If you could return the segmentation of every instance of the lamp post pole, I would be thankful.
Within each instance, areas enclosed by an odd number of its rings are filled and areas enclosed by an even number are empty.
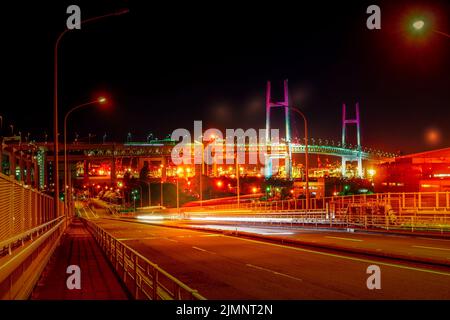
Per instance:
[[[59,143],[58,134],[59,136],[58,127],[58,50],[62,37],[71,29],[66,29],[60,33],[56,40],[54,47],[54,90],[53,113],[54,135],[54,204],[55,216],[58,217],[59,215],[59,201],[58,203],[59,195]],[[129,9],[124,9],[117,12],[107,14],[100,16],[93,17],[82,21],[81,24],[89,23],[105,18],[113,16],[118,16],[129,12]]]
[[[101,103],[105,101],[104,97],[99,99],[78,105],[69,110],[65,115],[64,120],[64,207],[65,211],[68,210],[68,197],[71,193],[71,188],[68,184],[68,175],[67,170],[68,172],[67,151],[67,120],[70,114],[75,111],[83,107],[89,106],[97,103]],[[66,227],[67,225],[67,212],[66,214]],[[70,189],[69,193],[67,190]]]
[[[310,205],[310,201],[309,180],[309,166],[308,145],[308,129],[307,120],[305,116],[299,109],[295,108],[287,107],[291,110],[295,112],[300,115],[303,119],[304,123],[304,129],[305,149],[305,175],[306,195],[306,207],[305,205],[306,210],[308,210]]]
[[[204,172],[205,167],[204,164],[204,146],[203,142],[200,142],[196,140],[194,140],[194,142],[201,145],[201,157],[202,155],[201,164],[201,171],[199,184],[200,192],[200,206],[203,207],[203,181],[202,183]]]

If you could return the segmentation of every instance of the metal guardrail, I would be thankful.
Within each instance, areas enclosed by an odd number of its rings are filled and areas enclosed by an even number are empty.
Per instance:
[[[146,258],[133,249],[118,240],[112,235],[96,224],[86,219],[81,219],[84,221],[98,243],[113,266],[115,270],[135,299],[166,300],[207,300],[203,296],[183,283],[155,264],[151,262]]]
[[[364,203],[375,202],[389,206],[394,210],[400,213],[410,211],[415,211],[417,212],[429,210],[442,211],[450,213],[450,192],[415,192],[405,193],[384,193],[341,196],[337,196],[318,198],[311,198],[309,208],[311,210],[321,209],[325,210],[333,204],[343,207],[350,203]],[[182,207],[181,210],[185,212],[202,210],[217,210],[240,209],[247,209],[260,212],[281,211],[299,211],[306,209],[306,199],[292,199],[288,200],[268,201],[256,201],[237,204],[238,203],[198,207]]]
[[[19,250],[11,252],[11,248],[8,249],[9,254],[0,258],[0,299],[27,299],[31,293],[41,274],[57,246],[65,228],[65,221],[64,217],[60,217],[49,222],[42,226],[29,231],[20,236],[29,237],[29,242],[17,248]],[[11,246],[13,239],[7,241],[3,241],[2,245]],[[35,233],[35,238],[30,237]]]
[[[52,220],[56,218],[54,211],[53,198],[19,182],[10,177],[0,173],[0,241],[9,239]]]
[[[59,242],[65,227],[64,216],[56,217],[54,213],[54,199],[12,178],[0,173],[0,299],[27,299],[31,291]],[[65,212],[61,201],[61,213]]]
[[[10,256],[13,248],[18,242],[22,246],[24,246],[26,241],[32,241],[36,238],[45,233],[53,227],[60,221],[65,218],[62,216],[33,228],[22,233],[14,236],[6,240],[0,241],[0,252],[6,248]]]

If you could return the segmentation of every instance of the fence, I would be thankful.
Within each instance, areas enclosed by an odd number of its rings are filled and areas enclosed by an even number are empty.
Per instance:
[[[302,225],[310,224],[361,228],[370,229],[383,229],[387,230],[400,229],[414,232],[420,230],[450,232],[450,192],[417,192],[415,193],[391,193],[364,195],[339,196],[310,199],[309,209],[306,211],[306,199],[295,199],[275,201],[254,201],[250,203],[232,204],[198,207],[181,208],[188,217],[197,213],[214,213],[214,216],[226,215],[229,217],[234,215],[248,217],[243,219],[232,218],[229,222],[233,220],[255,223]]]
[[[54,202],[53,198],[29,187],[0,173],[0,299],[26,299],[34,286],[57,245],[65,227],[65,220],[63,215],[56,217],[54,211]],[[63,212],[63,204],[59,203],[62,214]]]
[[[116,271],[135,299],[168,300],[206,300],[197,291],[192,289],[165,271],[131,248],[119,241],[114,237],[96,224],[83,218],[84,221]]]
[[[54,202],[53,198],[29,187],[3,174],[0,174],[0,241],[8,239],[56,218],[54,211]],[[63,207],[61,206],[61,212],[63,212]]]

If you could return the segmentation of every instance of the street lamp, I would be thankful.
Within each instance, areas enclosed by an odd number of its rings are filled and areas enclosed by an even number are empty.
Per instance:
[[[305,209],[307,210],[309,209],[310,201],[309,180],[309,166],[308,145],[308,131],[307,120],[305,116],[299,109],[295,108],[287,107],[291,110],[295,112],[300,115],[303,119],[304,123],[304,129],[305,149],[305,175],[306,195],[306,204]]]
[[[286,108],[292,111],[293,111],[302,117],[304,122],[304,129],[305,151],[305,174],[306,196],[306,204],[305,209],[308,210],[309,208],[310,201],[309,184],[309,166],[308,145],[308,131],[307,120],[305,116],[298,108],[292,107],[284,107]]]
[[[163,175],[164,165],[162,164],[160,165],[161,169],[161,181],[160,198],[160,203],[162,209],[163,206]]]
[[[59,197],[59,163],[58,165],[59,157],[59,147],[58,138],[59,134],[58,129],[58,50],[60,42],[62,38],[70,29],[66,29],[60,33],[56,40],[54,48],[54,102],[53,111],[54,133],[54,181],[55,193],[54,197],[55,201],[54,206],[55,210],[55,214],[58,218],[59,214],[59,205],[58,201]],[[129,9],[123,9],[116,12],[94,17],[81,21],[81,24],[89,23],[94,22],[101,19],[114,16],[118,16],[129,12]]]
[[[200,181],[199,185],[200,191],[200,205],[202,208],[203,204],[203,186],[202,182],[204,173],[204,146],[203,142],[200,142],[196,140],[194,140],[194,143],[200,144],[202,149],[201,148],[202,153],[201,168]]]
[[[415,30],[420,31],[422,30],[427,26],[424,20],[419,19],[414,21],[413,21],[411,25]],[[450,34],[434,29],[431,29],[431,32],[441,35],[447,38],[450,38]]]
[[[99,97],[98,99],[85,103],[76,106],[69,110],[66,114],[64,118],[64,200],[65,210],[67,210],[67,194],[67,187],[68,189],[67,180],[67,171],[68,167],[67,160],[67,120],[70,114],[75,111],[81,108],[99,103],[102,104],[106,102],[106,98],[102,97]],[[66,223],[67,225],[67,221],[66,219]]]

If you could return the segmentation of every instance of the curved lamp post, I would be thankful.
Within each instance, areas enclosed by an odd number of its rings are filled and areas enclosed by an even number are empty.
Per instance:
[[[102,104],[106,102],[106,98],[102,97],[101,97],[97,99],[89,102],[78,105],[69,110],[65,115],[64,120],[64,200],[65,210],[67,210],[68,199],[67,194],[68,185],[67,184],[67,178],[68,176],[67,171],[68,167],[67,162],[67,120],[70,114],[75,111],[81,108],[96,104]],[[66,220],[66,225],[67,223],[67,218]],[[68,193],[71,194],[71,192]]]
[[[60,33],[56,40],[54,48],[54,102],[53,111],[54,133],[54,155],[55,159],[54,164],[54,173],[55,202],[54,206],[55,210],[55,215],[59,217],[59,205],[58,201],[59,197],[59,167],[58,160],[59,162],[58,125],[58,50],[60,42],[62,38],[70,29],[66,29]],[[81,21],[81,24],[89,23],[94,22],[101,19],[114,16],[118,16],[129,12],[129,9],[123,9],[116,12],[94,17]]]
[[[310,202],[309,181],[309,166],[308,145],[308,130],[307,119],[305,115],[297,108],[293,107],[286,107],[290,110],[293,111],[298,114],[303,118],[304,124],[304,128],[305,150],[305,173],[306,195],[306,204],[305,209],[308,210],[309,208]]]
[[[421,30],[425,27],[425,21],[423,20],[416,20],[412,23],[412,27],[416,30],[420,31]],[[448,34],[444,32],[434,29],[430,30],[435,33],[443,36],[447,38],[450,38],[450,34]]]

